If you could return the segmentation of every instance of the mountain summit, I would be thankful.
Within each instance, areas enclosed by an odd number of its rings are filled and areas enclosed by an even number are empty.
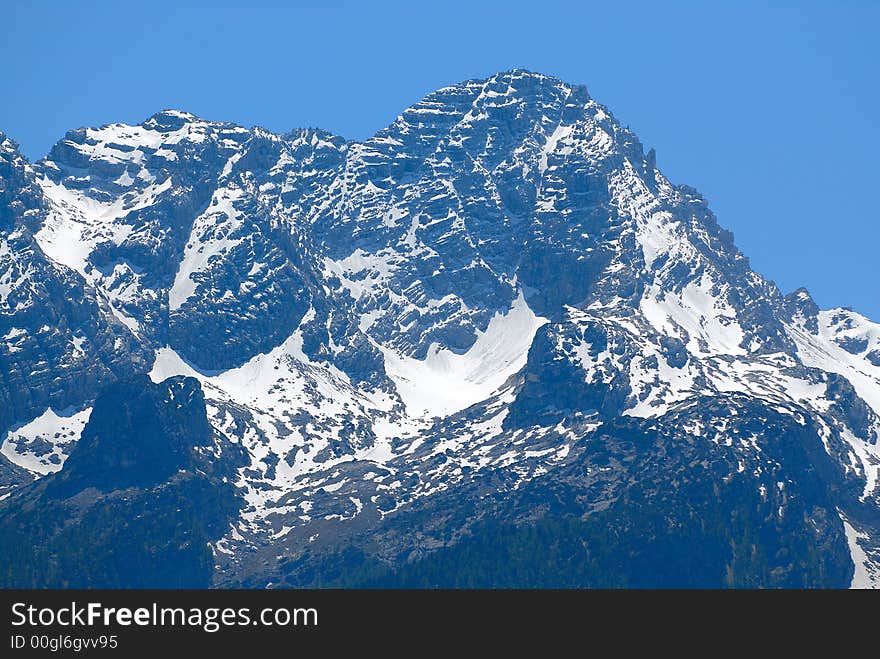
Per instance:
[[[49,497],[64,480],[63,462],[92,424],[107,428],[104,387],[146,372],[156,384],[184,375],[201,385],[210,438],[195,446],[227,480],[205,480],[224,491],[224,523],[211,522],[214,586],[868,586],[880,584],[880,326],[850,310],[820,311],[804,289],[787,296],[755,272],[695,189],[666,180],[650,152],[582,87],[520,69],[436,90],[363,143],[311,128],[280,135],[166,110],[139,124],[72,130],[37,164],[28,164],[4,137],[0,160],[0,428],[5,437],[0,452],[0,537],[22,521],[15,502]],[[0,572],[18,585],[11,557]],[[95,482],[116,482],[111,474],[90,474]],[[234,483],[237,506],[228,505],[228,483]]]

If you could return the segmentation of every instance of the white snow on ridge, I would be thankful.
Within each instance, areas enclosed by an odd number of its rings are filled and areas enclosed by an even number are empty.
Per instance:
[[[713,295],[711,278],[705,273],[699,281],[691,282],[678,293],[663,291],[655,284],[647,289],[640,303],[641,312],[659,332],[685,340],[680,330],[687,331],[687,349],[694,354],[704,354],[708,351],[703,349],[698,339],[703,339],[711,354],[745,355],[746,351],[740,346],[745,335],[736,318],[736,311],[722,297]]]
[[[69,414],[58,414],[50,406],[43,414],[28,423],[7,432],[0,448],[0,453],[13,463],[34,473],[37,477],[60,471],[69,451],[62,450],[78,440],[91,414],[91,407]]]
[[[820,312],[819,317],[820,328],[824,336],[841,340],[847,340],[859,343],[858,347],[853,348],[851,354],[865,358],[870,351],[880,351],[880,324],[875,323],[858,313],[844,309],[833,309]]]
[[[635,223],[635,238],[642,248],[646,268],[651,269],[660,256],[673,254],[687,246],[679,234],[680,226],[671,214],[662,208],[656,195],[647,188],[628,161],[624,161],[623,169],[614,173],[609,181],[609,188],[614,198],[618,200],[622,211],[632,217]]]
[[[419,360],[400,355],[388,348],[380,347],[384,355],[386,372],[394,382],[410,416],[417,417],[445,416],[457,412],[485,399],[502,385],[507,379],[525,366],[528,352],[537,331],[548,320],[533,314],[521,291],[506,314],[496,313],[484,332],[478,332],[476,341],[465,354],[457,354],[432,344],[425,359]]]
[[[858,394],[876,413],[880,415],[880,367],[875,366],[862,356],[852,354],[838,345],[834,339],[840,335],[832,323],[833,316],[842,310],[821,311],[818,318],[819,335],[813,334],[801,326],[787,326],[790,337],[794,340],[798,350],[798,355],[805,365],[814,367],[844,376],[853,386]]]
[[[162,183],[149,185],[132,200],[121,196],[111,203],[100,202],[76,190],[71,190],[44,177],[39,177],[38,182],[45,196],[51,201],[52,209],[49,216],[35,236],[41,248],[52,260],[75,270],[91,282],[92,278],[86,271],[87,259],[98,243],[110,241],[117,245],[121,244],[132,231],[132,227],[122,219],[132,212],[154,204],[157,198],[172,187],[171,177],[166,178]]]
[[[799,358],[806,365],[843,376],[851,383],[859,397],[876,413],[880,415],[880,367],[875,366],[862,356],[853,354],[839,346],[835,340],[841,333],[832,320],[840,314],[841,310],[821,311],[818,317],[819,334],[814,334],[801,325],[787,325],[788,334],[796,344]],[[861,497],[863,500],[875,491],[880,481],[880,444],[866,442],[856,437],[847,430],[840,435],[850,446],[855,456],[861,464],[866,482],[864,491]]]
[[[169,293],[169,311],[175,311],[196,292],[197,284],[192,278],[193,274],[203,271],[207,268],[212,257],[226,252],[240,242],[241,238],[229,238],[241,225],[241,213],[234,207],[234,201],[242,197],[244,193],[240,188],[220,188],[215,191],[209,209],[195,220],[180,265]]]
[[[247,472],[262,474],[259,478],[241,476],[240,485],[246,489],[245,497],[250,507],[243,517],[251,522],[274,510],[278,498],[302,488],[301,480],[311,471],[330,468],[334,463],[352,460],[353,456],[325,459],[318,456],[333,438],[347,435],[346,420],[371,418],[374,422],[391,411],[396,401],[383,391],[363,392],[352,386],[348,377],[335,367],[312,362],[302,350],[302,335],[298,329],[283,343],[269,352],[257,355],[242,366],[217,373],[200,373],[171,348],[158,349],[150,376],[155,383],[179,374],[194,377],[201,382],[206,398],[209,420],[214,427],[234,438],[238,437],[252,458]],[[230,403],[246,408],[252,417],[243,432],[225,411]],[[390,457],[390,450],[386,450],[380,436],[380,445],[363,458],[381,461]],[[292,464],[276,457],[288,455],[292,450],[297,454]],[[316,437],[316,427],[321,427],[320,437]],[[267,475],[271,463],[273,476]],[[309,422],[299,418],[304,413]]]
[[[653,350],[650,355],[642,353],[633,360],[629,367],[630,386],[641,395],[636,395],[637,402],[622,414],[626,416],[646,418],[661,416],[668,411],[670,406],[687,398],[694,392],[695,374],[690,364],[686,364],[682,369],[670,366],[665,356],[659,351]],[[648,368],[645,363],[651,354],[657,361],[656,369]],[[650,396],[643,396],[642,394],[649,385]],[[661,386],[653,386],[655,376]]]
[[[859,499],[863,501],[875,491],[880,480],[880,448],[875,444],[870,444],[858,438],[848,429],[844,429],[841,433],[841,437],[849,444],[858,460],[861,465],[865,481],[865,486],[862,494]]]
[[[531,312],[521,292],[507,312],[496,314],[468,352],[462,355],[434,348],[428,359],[422,361],[401,357],[384,348],[387,369],[408,412],[402,416],[399,400],[384,390],[364,391],[355,387],[344,373],[332,365],[312,362],[302,349],[302,335],[298,329],[280,347],[256,356],[240,367],[217,373],[200,373],[169,347],[158,350],[150,376],[156,383],[176,374],[199,378],[205,393],[210,423],[232,438],[238,437],[250,455],[250,466],[240,472],[239,485],[243,487],[248,505],[242,516],[245,525],[256,529],[268,515],[287,511],[289,504],[279,505],[279,499],[318,485],[313,474],[328,473],[336,463],[365,460],[384,466],[393,459],[392,442],[397,437],[413,436],[430,423],[429,416],[450,414],[485,399],[498,390],[507,379],[525,365],[528,349],[538,328],[547,321]],[[334,438],[358,441],[351,434],[351,423],[367,423],[375,434],[375,441],[353,446],[354,453],[331,458],[321,454]],[[229,415],[230,405],[245,407],[252,417],[243,428]],[[488,427],[481,435],[485,442],[498,431]],[[294,460],[277,458],[292,455]]]
[[[542,175],[548,168],[548,156],[556,152],[559,142],[564,140],[570,136],[574,129],[574,126],[567,126],[559,125],[547,139],[539,157],[539,171]],[[572,151],[572,147],[565,147],[560,151],[560,155],[566,155]]]
[[[304,370],[317,384],[317,392],[332,400],[339,400],[342,408],[340,391],[354,392],[347,376],[333,366],[313,364],[302,350],[302,336],[298,330],[280,345],[269,352],[257,355],[241,366],[217,373],[201,373],[191,366],[170,347],[159,349],[149,377],[156,383],[174,375],[184,375],[197,378],[212,389],[226,393],[231,400],[259,411],[270,413],[279,402],[278,398],[270,393],[279,389],[279,383],[284,383],[288,394],[302,394],[302,400],[310,400],[313,396],[302,391],[303,377],[298,377],[298,369]],[[321,412],[331,414],[334,410],[324,407]]]
[[[880,567],[869,558],[864,548],[859,544],[859,540],[867,539],[868,535],[855,529],[845,517],[839,513],[845,529],[845,533],[851,556],[855,568],[850,587],[852,589],[880,589]]]

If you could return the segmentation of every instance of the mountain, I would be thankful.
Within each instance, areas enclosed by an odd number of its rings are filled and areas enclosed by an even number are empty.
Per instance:
[[[16,401],[3,418],[0,525],[21,524],[23,502],[42,501],[68,479],[67,454],[85,482],[146,497],[153,485],[118,480],[112,438],[103,433],[106,460],[75,459],[93,427],[120,428],[115,441],[133,442],[113,419],[113,388],[141,373],[157,384],[199,383],[210,435],[212,471],[229,475],[204,481],[224,499],[211,529],[198,536],[213,552],[211,583],[217,586],[868,586],[880,584],[880,326],[848,309],[820,310],[804,289],[785,295],[754,271],[695,189],[666,180],[649,151],[582,87],[519,69],[437,90],[367,141],[355,143],[314,128],[278,135],[167,110],[136,126],[120,124],[71,131],[39,163],[26,164],[9,140],[3,140],[1,286],[40,291],[28,316],[11,292],[3,296],[3,399]],[[171,444],[207,448],[206,432],[178,426],[166,433]],[[153,449],[131,453],[124,471],[152,473]],[[192,531],[193,520],[163,519],[180,533]],[[87,574],[77,584],[117,583],[105,575]],[[27,509],[68,510],[52,498]],[[3,573],[23,573],[9,557]],[[43,319],[53,339],[39,339]]]
[[[47,256],[34,236],[50,207],[33,171],[11,140],[0,132],[0,431],[6,436],[0,454],[0,474],[5,475],[3,485],[32,480],[28,472],[39,475],[59,470],[68,449],[78,437],[89,414],[89,403],[103,386],[138,369],[148,368],[150,355],[113,315],[111,309],[98,292],[73,271]]]
[[[16,505],[8,508],[0,521],[0,539],[5,550],[3,582],[29,588],[106,587],[204,587],[210,584],[214,560],[208,542],[220,537],[239,507],[230,477],[235,477],[229,458],[241,450],[217,436],[206,421],[204,398],[198,382],[190,378],[174,377],[155,385],[143,374],[109,385],[95,401],[92,417],[59,473],[42,479],[14,496]],[[227,458],[219,463],[214,454],[223,448]]]

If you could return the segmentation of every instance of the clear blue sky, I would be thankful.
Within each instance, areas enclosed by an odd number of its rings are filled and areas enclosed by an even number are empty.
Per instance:
[[[757,269],[787,292],[805,284],[822,307],[848,305],[880,322],[880,215],[878,209],[880,135],[880,1],[729,3],[727,8],[706,8],[709,3],[605,2],[349,2],[16,2],[0,0],[0,60],[4,63],[0,125],[35,160],[70,128],[120,121],[139,122],[161,108],[176,107],[206,117],[281,131],[313,124],[350,138],[365,138],[390,122],[401,110],[436,87],[520,66],[583,84],[658,153],[658,164],[673,181],[697,186]]]

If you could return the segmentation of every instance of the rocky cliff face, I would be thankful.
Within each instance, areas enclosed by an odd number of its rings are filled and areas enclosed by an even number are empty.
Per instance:
[[[0,578],[6,587],[106,587],[110,588],[153,587],[169,588],[204,587],[211,583],[214,562],[209,543],[221,536],[240,505],[230,482],[240,449],[215,433],[206,422],[204,398],[196,379],[176,377],[154,385],[144,374],[109,385],[96,400],[92,417],[61,471],[18,489],[10,499],[0,502],[0,541],[5,549],[0,564]],[[222,451],[224,461],[215,459]]]
[[[201,383],[209,426],[245,452],[234,481],[244,503],[220,539],[212,540],[217,584],[333,583],[331,564],[347,566],[334,583],[491,584],[492,535],[501,534],[520,553],[541,528],[555,542],[537,543],[572,581],[585,585],[868,585],[878,580],[880,429],[880,327],[850,310],[820,311],[803,289],[787,296],[753,270],[695,190],[669,182],[635,136],[579,86],[519,69],[438,90],[407,110],[371,139],[357,144],[315,129],[276,135],[166,110],[136,127],[119,124],[70,132],[43,161],[28,166],[9,144],[3,172],[3,221],[9,236],[2,274],[11,282],[16,262],[79,289],[48,289],[33,313],[62,335],[42,353],[23,347],[3,377],[45,372],[48,379],[6,388],[31,402],[6,410],[7,487],[58,468],[79,435],[99,386],[130,372],[149,372],[155,382],[185,374]],[[67,327],[81,328],[85,348],[80,372],[68,366]],[[650,571],[667,557],[699,544],[715,548],[671,564],[662,578]],[[466,555],[486,566],[482,577],[445,574]],[[509,586],[550,583],[523,565]],[[9,333],[36,327],[16,319],[8,328],[5,349],[18,346]],[[111,414],[94,407],[85,432]],[[630,557],[618,571],[607,568],[620,552]]]
[[[123,324],[116,320],[103,297],[75,272],[45,255],[34,235],[49,212],[49,205],[32,169],[24,160],[11,140],[0,134],[0,429],[13,431],[10,437],[15,441],[18,427],[40,417],[48,408],[69,413],[82,410],[102,386],[135,370],[147,368],[149,355]],[[23,440],[3,448],[4,460],[21,454],[32,471],[43,473],[61,465],[50,462],[54,437],[44,438],[51,446],[35,446],[25,431]]]

